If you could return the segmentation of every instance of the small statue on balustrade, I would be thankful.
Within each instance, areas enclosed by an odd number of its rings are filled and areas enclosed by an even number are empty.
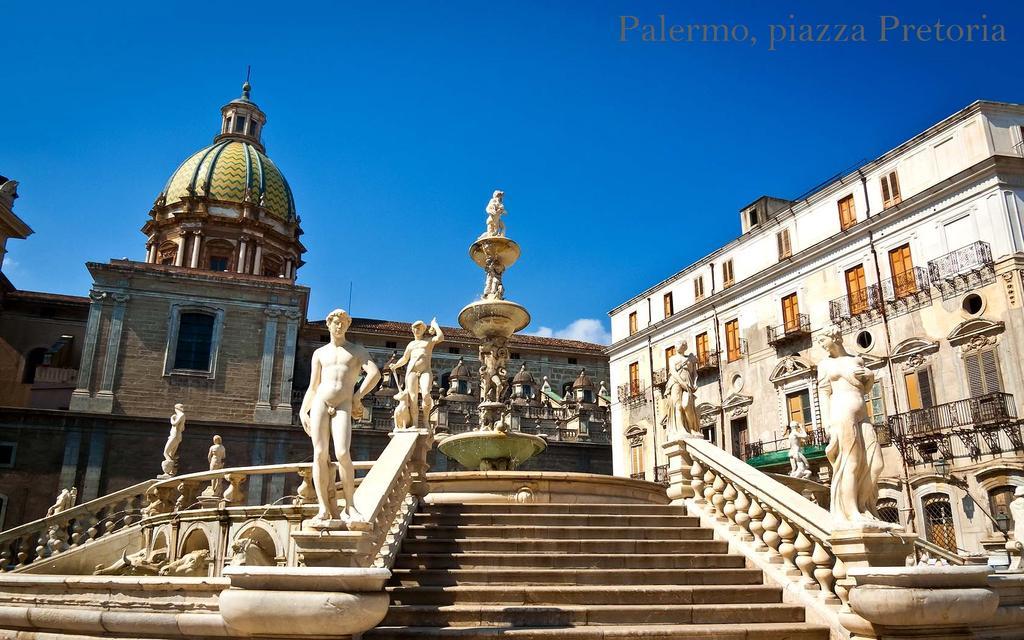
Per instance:
[[[791,421],[786,427],[784,435],[788,438],[789,444],[789,452],[788,456],[791,467],[790,477],[805,479],[809,479],[812,474],[810,469],[809,462],[803,452],[803,446],[807,436],[807,432],[803,424],[796,421]]]
[[[213,443],[209,448],[207,457],[210,471],[216,471],[224,468],[226,457],[226,449],[222,442],[222,437],[219,435],[213,435]],[[204,493],[204,495],[214,496],[219,495],[222,482],[222,478],[218,476],[212,479],[210,486]]]
[[[406,366],[404,386],[394,398],[400,402],[406,402],[412,414],[412,428],[426,428],[429,424],[433,401],[431,394],[433,380],[432,363],[432,353],[436,345],[444,341],[444,335],[435,317],[428,326],[420,320],[412,324],[413,341],[409,342],[402,356],[388,367],[393,372],[402,366]]]
[[[687,351],[688,346],[686,340],[682,339],[675,344],[675,353],[668,361],[668,375],[665,392],[669,407],[670,436],[679,437],[701,433],[695,405],[697,374],[697,361],[695,356]]]
[[[380,378],[380,371],[364,347],[346,340],[346,333],[351,324],[351,317],[342,309],[335,309],[325,318],[331,341],[317,349],[312,356],[310,382],[299,413],[301,424],[313,442],[313,482],[320,510],[309,524],[315,528],[341,528],[342,520],[349,522],[358,521],[360,517],[353,504],[354,488],[354,468],[350,452],[353,407],[360,404],[363,397],[374,388]],[[335,483],[340,474],[345,509],[340,513],[336,494]],[[338,465],[332,464],[330,451],[332,440]],[[362,372],[366,374],[357,390],[356,384]]]
[[[46,512],[47,517],[63,512],[75,506],[77,499],[77,487],[63,488],[59,493],[53,505]]]
[[[826,447],[826,456],[833,469],[830,493],[830,509],[836,528],[849,527],[868,527],[880,529],[900,528],[882,520],[877,515],[878,482],[883,470],[883,459],[873,425],[868,418],[864,398],[875,382],[874,374],[865,366],[862,358],[848,353],[843,346],[841,329],[833,325],[818,336],[817,343],[828,355],[818,363],[818,384],[821,416],[830,439]]]
[[[174,405],[174,412],[170,419],[170,431],[164,449],[164,459],[161,464],[163,478],[173,476],[177,473],[178,467],[178,449],[182,441],[186,423],[186,417],[183,404],[179,403]]]

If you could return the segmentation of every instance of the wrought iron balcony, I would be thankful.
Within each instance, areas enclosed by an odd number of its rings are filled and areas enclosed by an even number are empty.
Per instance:
[[[667,368],[662,368],[654,371],[652,377],[652,385],[656,387],[661,388],[667,383],[668,375]]]
[[[646,473],[644,472],[641,472],[637,473],[632,473],[630,474],[630,478],[636,480],[646,480]]]
[[[631,408],[644,404],[647,400],[647,395],[646,390],[640,382],[635,383],[629,383],[621,385],[617,388],[617,393],[619,402]]]
[[[731,348],[727,347],[726,352],[726,362],[731,363],[739,360],[748,354],[748,344],[746,339],[739,339],[735,347]]]
[[[940,292],[945,300],[961,292],[987,284],[995,279],[994,266],[990,245],[986,242],[978,241],[946,254],[928,263],[928,271],[931,282]]]
[[[718,369],[720,362],[720,354],[716,352],[697,353],[697,372],[699,373],[706,372]]]
[[[767,327],[767,340],[769,345],[776,346],[795,340],[809,336],[811,332],[809,317],[805,314],[798,314],[797,317],[791,319],[781,325]]]
[[[747,460],[769,453],[789,450],[789,438],[780,438],[773,440],[760,440],[753,442],[748,442],[743,445],[743,451],[744,459]],[[809,432],[803,446],[804,448],[811,447],[822,447],[826,445],[828,441],[828,435],[823,427]]]
[[[881,318],[882,300],[881,291],[879,285],[871,285],[853,292],[829,302],[830,321],[846,329],[859,328]]]
[[[915,267],[903,273],[897,274],[881,283],[883,300],[888,315],[900,315],[929,304],[931,300],[929,277],[927,271],[920,267]]]
[[[890,416],[888,420],[890,434],[893,442],[909,465],[932,462],[937,454],[943,458],[969,457],[975,459],[986,454],[996,455],[1008,450],[1019,451],[1024,450],[1020,421],[1017,416],[1014,400],[1011,394],[998,392],[987,394]]]
[[[668,465],[666,464],[664,465],[659,465],[654,468],[654,482],[667,486],[668,486],[669,482],[668,473]]]

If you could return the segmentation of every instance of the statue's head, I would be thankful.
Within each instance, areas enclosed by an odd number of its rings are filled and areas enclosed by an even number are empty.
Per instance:
[[[184,410],[184,405],[181,403],[176,403],[174,406],[174,410],[179,412],[183,412]]]
[[[222,437],[219,435],[214,435],[213,438],[213,443],[216,445],[221,445],[222,443]]]
[[[686,353],[688,346],[687,340],[684,338],[680,338],[674,344],[677,354],[682,355]]]
[[[842,331],[838,325],[831,325],[823,330],[817,337],[817,342],[820,347],[827,352],[831,352],[833,345],[842,345]]]
[[[326,318],[326,324],[328,329],[333,337],[343,337],[351,324],[351,318],[347,312],[341,309],[335,309],[328,314]]]
[[[502,190],[495,190],[492,195],[492,199],[502,200],[504,193]]]
[[[423,321],[417,320],[411,326],[413,335],[417,339],[421,339],[427,329],[427,325]]]

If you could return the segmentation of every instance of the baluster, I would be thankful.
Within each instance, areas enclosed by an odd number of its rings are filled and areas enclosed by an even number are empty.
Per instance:
[[[98,529],[97,526],[100,522],[99,518],[94,514],[90,513],[86,518],[85,524],[88,525],[84,534],[84,538],[83,543],[96,538],[98,533]]]
[[[706,502],[703,496],[704,484],[703,478],[704,472],[700,463],[695,458],[689,471],[690,475],[690,485],[694,493],[693,501],[697,504],[703,504]]]
[[[75,547],[80,546],[85,540],[85,532],[87,528],[85,521],[84,523],[85,514],[82,514],[75,518],[69,529],[70,546]]]
[[[784,566],[786,570],[787,574],[797,574],[798,570],[794,562],[797,552],[794,543],[797,533],[796,529],[789,523],[788,519],[783,517],[778,529],[778,533],[781,538],[781,542],[778,550],[784,561]]]
[[[35,562],[46,558],[49,554],[49,550],[47,547],[48,538],[41,533],[38,537],[35,549]]]
[[[836,557],[834,565],[832,569],[832,576],[834,580],[833,591],[840,601],[841,605],[840,612],[845,613],[851,611],[848,603],[848,598],[850,589],[847,583],[847,572],[845,564],[839,557]]]
[[[247,498],[246,494],[241,485],[247,480],[247,475],[236,473],[230,473],[223,476],[229,484],[223,495],[225,501],[233,505],[239,505],[244,504]]]
[[[731,482],[727,482],[722,494],[724,501],[722,511],[726,519],[735,525],[736,523],[735,517],[736,513],[735,499],[737,498],[737,491]]]
[[[762,521],[764,532],[762,537],[763,541],[769,549],[770,561],[774,564],[780,564],[782,559],[778,551],[782,538],[777,532],[781,522],[772,509],[765,507],[766,512]]]
[[[135,520],[135,512],[138,508],[140,496],[131,496],[124,502],[124,512],[117,528],[120,528],[130,526]]]
[[[119,513],[122,509],[123,502],[119,501],[113,504],[106,510],[105,514],[101,519],[101,530],[99,536],[100,537],[110,534],[116,529],[120,522],[119,517]]]
[[[30,556],[30,551],[32,547],[32,543],[36,534],[29,533],[21,537],[18,548],[17,556],[17,564],[23,566],[27,564]]]
[[[201,482],[192,480],[183,480],[178,484],[177,488],[179,496],[175,504],[175,511],[184,511],[194,507],[197,500],[197,496],[200,490]]]
[[[4,573],[10,570],[9,566],[11,563],[11,552],[9,548],[5,547],[4,549],[0,554],[0,573]]]
[[[750,497],[751,504],[748,510],[750,520],[748,529],[753,536],[754,540],[753,550],[757,552],[766,552],[768,548],[763,539],[765,529],[762,521],[766,514],[759,502],[755,497]]]
[[[745,540],[753,540],[753,536],[750,531],[750,526],[751,518],[749,514],[749,510],[751,506],[751,501],[745,491],[741,490],[737,490],[737,496],[734,502],[735,508],[734,521],[743,531],[741,538]]]
[[[709,515],[713,515],[714,511],[712,502],[712,498],[714,494],[714,489],[713,485],[715,478],[714,472],[710,468],[705,471],[703,478],[703,487],[702,494],[704,498],[704,503],[708,505],[708,509]]]
[[[813,553],[811,557],[814,563],[813,576],[817,582],[823,594],[823,598],[827,601],[836,599],[834,591],[834,584],[832,568],[833,558],[821,541],[815,538],[813,541],[814,545]]]
[[[815,564],[811,556],[811,552],[813,549],[813,542],[807,537],[801,528],[797,533],[796,539],[794,545],[797,555],[795,560],[795,564],[803,576],[800,581],[800,585],[805,589],[810,590],[816,590],[818,585],[813,576],[813,571]]]
[[[713,493],[711,500],[715,512],[716,518],[719,522],[725,522],[726,520],[724,513],[725,498],[724,493],[726,484],[722,476],[715,472],[714,481],[712,485]]]

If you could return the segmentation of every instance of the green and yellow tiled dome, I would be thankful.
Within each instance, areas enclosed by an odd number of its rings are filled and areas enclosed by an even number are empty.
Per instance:
[[[291,190],[284,176],[271,160],[250,143],[237,140],[222,140],[197,152],[182,163],[169,179],[163,192],[166,205],[172,205],[188,195],[192,190],[198,196],[205,196],[213,200],[241,203],[245,201],[246,187],[250,189],[250,201],[262,205],[269,214],[283,220],[293,220],[296,214]]]

